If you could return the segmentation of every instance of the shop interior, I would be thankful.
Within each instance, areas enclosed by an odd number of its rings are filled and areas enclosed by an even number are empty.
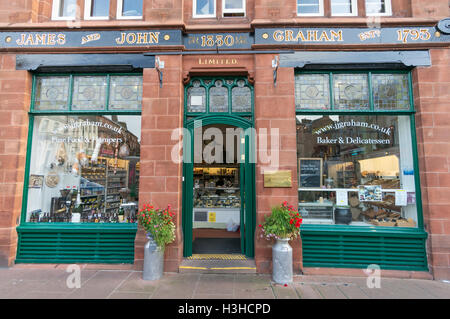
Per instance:
[[[195,146],[193,181],[194,188],[193,193],[193,254],[202,254],[220,253],[227,254],[241,254],[240,240],[241,236],[241,194],[240,169],[238,161],[239,151],[237,147],[240,138],[231,138],[229,130],[234,128],[223,125],[215,125],[202,127],[202,147]],[[197,138],[194,143],[197,143]]]
[[[27,211],[27,221],[33,223],[137,223],[140,164],[139,160],[140,116],[67,116],[41,116],[36,118],[34,126]]]
[[[306,223],[319,224],[338,224],[366,226],[416,227],[416,215],[413,175],[405,168],[410,166],[412,162],[410,146],[410,140],[398,129],[404,125],[403,120],[394,116],[376,118],[377,127],[387,127],[390,134],[385,134],[368,127],[354,127],[335,130],[320,134],[321,138],[317,138],[317,131],[324,127],[331,127],[336,123],[350,120],[344,116],[306,116],[297,118],[297,133],[299,169],[299,209]],[[351,142],[356,141],[355,136],[361,137],[360,143],[345,143],[346,136],[353,136]],[[374,122],[373,118],[352,116],[360,121]],[[318,141],[332,141],[332,143],[318,143]],[[343,138],[339,144],[339,137]],[[404,197],[401,201],[400,196]]]

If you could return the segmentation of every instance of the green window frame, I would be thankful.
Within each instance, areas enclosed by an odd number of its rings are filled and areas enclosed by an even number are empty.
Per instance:
[[[184,121],[185,123],[196,117],[210,115],[233,115],[245,118],[252,123],[254,122],[254,86],[248,81],[247,77],[241,76],[216,77],[206,76],[204,77],[194,77],[190,79],[189,83],[185,85],[184,92],[185,99],[184,100]],[[216,81],[222,81],[222,87],[226,87],[227,91],[228,109],[223,112],[215,112],[210,110],[210,90],[215,87]],[[194,83],[200,83],[199,87],[205,89],[205,111],[197,112],[189,112],[188,107],[189,89],[194,87]],[[244,87],[249,88],[250,98],[250,112],[241,112],[233,111],[233,88]]]
[[[295,76],[303,74],[329,74],[329,100],[330,108],[323,110],[302,108],[304,109],[298,109],[296,99],[296,115],[390,115],[407,116],[410,120],[410,126],[412,146],[415,187],[416,194],[417,216],[417,231],[424,231],[423,214],[422,198],[421,194],[417,142],[414,102],[413,95],[412,76],[410,70],[379,70],[375,71],[367,70],[329,71],[302,71],[296,70]],[[408,93],[409,109],[399,109],[389,110],[375,109],[373,98],[373,90],[372,75],[379,74],[402,74],[407,77],[408,85]],[[368,80],[367,84],[368,90],[368,109],[363,110],[347,109],[336,109],[334,101],[333,91],[334,85],[332,76],[338,74],[366,74]],[[388,227],[377,226],[377,229],[391,229]],[[329,227],[343,227],[339,225],[330,225]],[[303,225],[308,228],[312,225]],[[352,226],[359,229],[359,226]]]
[[[25,167],[25,173],[23,189],[20,225],[19,227],[41,227],[44,225],[38,225],[34,223],[26,221],[26,217],[28,197],[28,187],[30,175],[30,167],[33,132],[35,117],[41,115],[89,115],[93,116],[100,115],[136,115],[140,116],[142,113],[142,103],[140,109],[122,110],[109,109],[110,81],[111,76],[142,76],[142,72],[137,73],[48,73],[34,74],[32,81],[32,90],[29,117],[29,121],[27,143],[27,149]],[[75,76],[106,76],[107,80],[107,85],[106,106],[104,110],[72,110],[72,104],[73,80]],[[69,93],[67,105],[67,109],[63,110],[39,110],[35,109],[36,84],[38,79],[44,77],[70,77]],[[58,222],[59,223],[39,223],[48,226],[74,227],[91,228],[98,228],[98,225],[91,225],[88,223],[82,223],[78,224]],[[133,224],[122,225],[118,224],[107,224],[105,223],[100,226],[106,228],[112,227],[121,228],[128,228],[137,229],[137,225]]]

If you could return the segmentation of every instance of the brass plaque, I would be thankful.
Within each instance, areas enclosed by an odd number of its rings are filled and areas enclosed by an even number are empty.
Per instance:
[[[291,170],[280,170],[278,171],[268,171],[264,172],[264,187],[292,187],[292,181]]]

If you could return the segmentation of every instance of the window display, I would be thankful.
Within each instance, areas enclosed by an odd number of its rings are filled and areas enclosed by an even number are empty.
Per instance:
[[[415,186],[410,121],[409,116],[376,115],[297,115],[297,140],[299,188],[299,208],[306,223],[369,225],[400,227],[417,227],[417,215],[415,199]]]
[[[35,116],[32,140],[30,166],[30,178],[26,222],[51,223],[57,222],[74,223],[135,223],[138,198],[140,147],[140,116],[116,115],[90,116],[76,115],[74,116]]]

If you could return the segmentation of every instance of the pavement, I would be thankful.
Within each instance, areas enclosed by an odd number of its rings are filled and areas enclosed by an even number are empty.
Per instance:
[[[142,272],[133,270],[118,270],[90,269],[86,267],[67,269],[68,265],[56,265],[48,268],[18,267],[4,268],[0,269],[0,299],[450,299],[450,282],[415,279],[404,279],[384,278],[382,272],[378,287],[369,288],[366,277],[351,277],[304,275],[294,276],[294,282],[286,286],[273,283],[270,275],[256,274],[165,273],[161,279],[154,281],[143,281]]]

